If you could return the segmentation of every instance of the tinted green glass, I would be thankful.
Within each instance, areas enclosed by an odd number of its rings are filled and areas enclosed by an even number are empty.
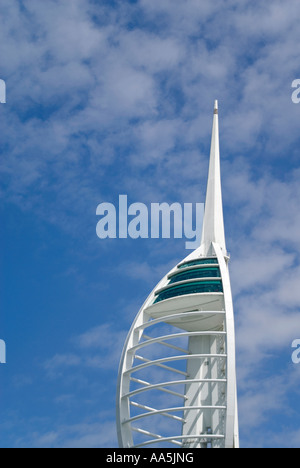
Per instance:
[[[161,292],[156,299],[155,303],[174,297],[191,294],[200,293],[204,293],[223,292],[222,281],[203,281],[201,282],[196,282],[185,284],[179,286],[175,286]]]
[[[174,275],[170,280],[170,284],[186,280],[198,278],[210,278],[219,277],[221,276],[220,271],[218,267],[213,267],[209,268],[195,269]]]
[[[218,259],[216,258],[211,258],[209,259],[204,259],[194,260],[181,265],[178,267],[179,269],[183,268],[187,268],[191,266],[209,264],[218,264]]]

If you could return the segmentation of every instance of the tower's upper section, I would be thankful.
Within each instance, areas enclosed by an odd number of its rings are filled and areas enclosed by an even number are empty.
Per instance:
[[[212,254],[212,242],[219,244],[225,256],[227,253],[226,248],[224,227],[222,197],[221,182],[220,159],[219,136],[218,107],[218,101],[215,101],[212,135],[209,170],[206,197],[201,246],[201,255],[208,256]]]

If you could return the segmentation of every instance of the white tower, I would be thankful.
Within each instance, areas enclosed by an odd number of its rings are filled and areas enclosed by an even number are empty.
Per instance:
[[[209,172],[201,246],[169,272],[153,290],[137,315],[126,341],[120,364],[117,394],[117,428],[120,447],[161,447],[178,446],[184,448],[239,448],[235,359],[235,337],[232,298],[228,267],[229,257],[226,249],[223,218],[220,165],[218,116],[218,105],[215,101]]]

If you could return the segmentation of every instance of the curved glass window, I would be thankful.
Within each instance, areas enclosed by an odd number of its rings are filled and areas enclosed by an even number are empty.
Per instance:
[[[221,277],[220,271],[218,267],[212,267],[210,268],[194,269],[192,270],[179,273],[171,277],[169,284],[172,284],[181,281],[198,278],[210,278]]]
[[[179,269],[183,268],[187,268],[191,266],[209,264],[218,264],[218,259],[216,258],[204,258],[206,259],[202,259],[194,260],[190,261],[179,266],[178,267]]]
[[[172,287],[159,293],[154,303],[157,303],[164,300],[175,297],[185,295],[199,293],[206,293],[223,292],[222,282],[213,280],[212,281],[208,281],[194,282]]]

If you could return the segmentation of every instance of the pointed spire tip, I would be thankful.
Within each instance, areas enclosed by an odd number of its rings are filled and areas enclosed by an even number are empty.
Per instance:
[[[214,113],[217,114],[218,114],[218,100],[215,100],[214,107]]]
[[[203,222],[201,246],[201,251],[204,256],[209,256],[209,252],[211,251],[211,243],[217,243],[225,253],[226,251],[226,246],[223,216],[222,191],[221,184],[220,158],[219,139],[218,112],[218,101],[215,102],[212,134],[210,156],[209,170],[205,206],[205,210]]]

